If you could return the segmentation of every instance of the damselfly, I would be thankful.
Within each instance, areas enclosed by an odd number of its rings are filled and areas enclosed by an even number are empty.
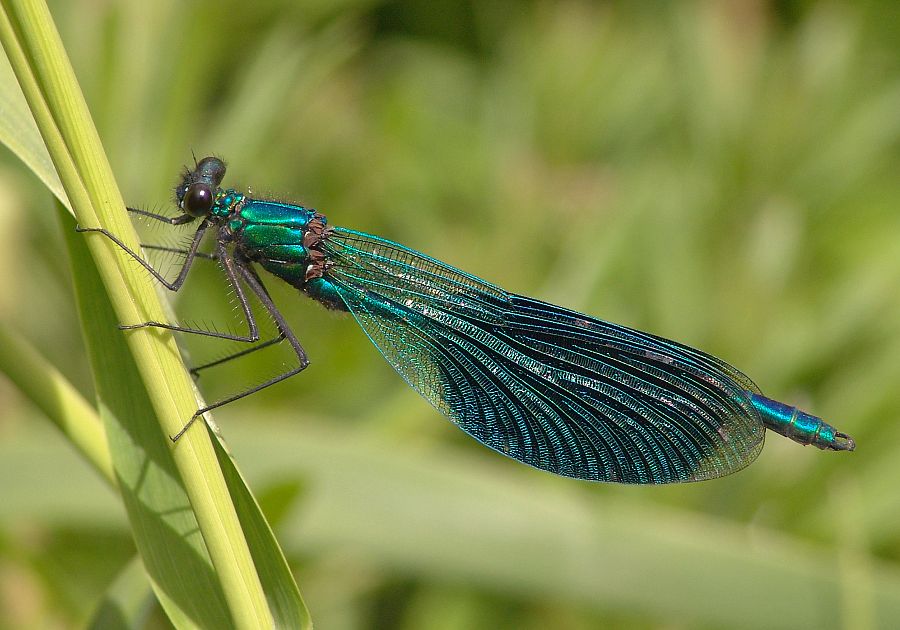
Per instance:
[[[298,365],[262,384],[199,409],[172,440],[177,440],[201,414],[295,375],[310,365],[306,352],[267,292],[256,266],[278,277],[331,310],[350,312],[390,365],[423,397],[472,437],[501,453],[532,466],[565,476],[588,480],[643,484],[704,480],[729,474],[748,465],[761,452],[766,428],[823,450],[851,451],[855,441],[817,417],[765,397],[748,377],[722,360],[685,345],[505,291],[489,283],[389,240],[328,224],[326,217],[312,209],[287,203],[255,199],[236,190],[220,188],[226,165],[218,158],[206,157],[185,172],[175,194],[181,214],[173,218],[130,208],[131,212],[174,225],[200,222],[188,248],[180,251],[186,256],[178,276],[171,282],[111,233],[99,228],[79,228],[107,235],[170,290],[181,289],[207,231],[214,235],[214,253],[239,301],[248,326],[247,335],[213,332],[153,321],[121,327],[127,329],[154,327],[245,342],[253,345],[214,364],[287,340],[296,355]],[[245,289],[256,296],[278,327],[278,337],[262,342]]]

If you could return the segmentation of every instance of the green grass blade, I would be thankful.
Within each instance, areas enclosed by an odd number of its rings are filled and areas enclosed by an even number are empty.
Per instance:
[[[50,190],[58,200],[68,207],[68,200],[34,120],[11,67],[6,57],[2,56],[0,60],[0,141],[27,165]]]
[[[123,235],[126,242],[136,245],[133,231],[126,230],[127,218],[99,140],[47,8],[40,2],[4,2],[0,37],[79,221],[88,225],[104,225]],[[272,622],[259,581],[210,443],[203,431],[195,431],[173,454],[190,500],[189,505],[196,515],[204,543],[210,553],[233,623],[242,628],[266,626]],[[196,400],[171,336],[138,333],[128,338],[152,405],[165,432],[171,432],[191,414]],[[162,308],[151,289],[108,244],[92,239],[93,254],[120,321],[144,321],[161,318]],[[158,426],[152,439],[165,443]]]
[[[193,511],[199,535],[193,547],[184,544],[186,530],[173,530],[181,547],[165,546],[158,551],[168,554],[174,549],[181,549],[189,560],[200,546],[208,550],[212,565],[207,572],[220,584],[224,599],[216,607],[238,627],[268,627],[273,619],[217,457],[205,430],[190,431],[175,449],[168,444],[164,435],[176,432],[197,406],[195,394],[171,336],[149,332],[128,335],[128,343],[145,388],[144,408],[154,410],[139,437],[148,450],[166,449],[174,459],[177,473],[170,476],[176,485],[183,484],[191,501],[168,506],[181,511]],[[4,2],[0,36],[79,220],[85,225],[105,225],[133,246],[137,243],[95,131],[46,6],[38,2]],[[93,238],[90,244],[103,281],[118,317],[110,318],[110,322],[162,319],[162,310],[154,291],[142,275],[105,241]],[[121,480],[134,473],[131,460],[116,458],[116,447],[122,448],[137,436],[124,433],[110,436],[115,462],[126,467],[117,471]],[[94,374],[99,380],[109,377],[105,392],[111,397],[129,388],[117,388],[118,365],[126,360],[122,354],[106,365],[107,374]],[[308,616],[289,574],[285,592],[292,592],[294,608],[300,618]],[[108,400],[100,399],[104,416],[111,417]],[[123,406],[134,405],[135,399],[119,401]],[[201,571],[203,562],[196,562],[194,568]],[[272,557],[281,555],[276,546]],[[169,477],[162,468],[162,478]]]
[[[92,630],[108,630],[138,628],[145,627],[148,616],[153,604],[153,593],[149,586],[145,572],[139,557],[135,557],[120,572],[96,609],[87,627]]]
[[[60,429],[85,458],[107,480],[114,482],[114,470],[103,427],[94,409],[60,372],[19,335],[0,321],[0,371]]]
[[[160,601],[176,627],[231,627],[233,622],[228,615],[228,608],[221,584],[217,579],[209,553],[199,533],[199,527],[170,450],[159,436],[153,409],[123,334],[117,328],[117,321],[91,258],[85,239],[74,231],[70,221],[65,221],[63,230],[72,268],[75,292],[103,421],[121,495],[133,529],[135,541]]]

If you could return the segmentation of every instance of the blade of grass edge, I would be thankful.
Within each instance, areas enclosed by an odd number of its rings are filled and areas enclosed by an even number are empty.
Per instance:
[[[3,2],[4,12],[0,31],[5,49],[77,216],[86,225],[98,225],[95,210],[115,225],[126,223],[113,211],[123,206],[67,59],[45,7],[36,7],[36,3]],[[202,534],[227,597],[227,609],[233,616],[232,623],[241,628],[267,626],[271,621],[260,585],[209,441],[200,439],[205,432],[196,431],[176,453],[180,475],[188,491]],[[136,359],[159,422],[174,426],[180,422],[177,418],[190,418],[193,396],[171,336],[129,335],[128,343]],[[153,300],[152,293],[108,246],[94,240],[90,244],[108,292],[121,321],[144,321],[155,318],[146,315],[160,312],[158,300]],[[83,159],[92,155],[94,173],[86,172]],[[125,231],[123,236],[133,242],[134,236]],[[73,154],[79,154],[82,162],[78,166]]]
[[[24,162],[63,204],[72,211],[60,180],[55,170],[46,148],[7,58],[0,54],[0,139],[18,158]]]
[[[4,323],[0,321],[0,369],[19,390],[52,421],[102,477],[111,482],[115,482],[114,470],[103,427],[94,408],[59,371],[19,334]]]
[[[149,587],[144,569],[137,555],[120,570],[94,611],[89,622],[85,627],[91,630],[104,630],[112,628],[145,628],[154,603],[153,594]]]
[[[33,111],[46,108],[49,115],[34,116],[46,140],[47,119],[53,120],[49,135],[63,139],[61,144],[48,142],[48,148],[79,219],[87,225],[107,225],[135,245],[133,231],[126,230],[123,204],[68,59],[46,5],[40,1],[12,0],[2,3],[9,18],[4,39],[12,47],[21,46],[20,56],[9,55]],[[269,627],[272,621],[252,559],[206,432],[196,430],[172,451],[215,569],[215,576],[221,583],[232,622],[239,628]],[[171,336],[148,331],[127,336],[163,432],[171,433],[190,416],[197,401]],[[146,321],[160,318],[161,308],[152,291],[110,246],[95,239],[90,245],[120,321]],[[23,76],[32,78],[34,85],[29,85]],[[104,215],[101,222],[95,214]]]
[[[4,9],[18,11],[20,32],[27,32],[39,67],[37,75],[51,83],[42,93],[38,88],[11,24],[4,19],[3,41],[37,120],[54,159],[54,163],[66,183],[66,190],[83,222],[93,224],[93,208],[99,208],[110,223],[123,223],[122,204],[108,174],[109,169],[90,121],[64,54],[45,7],[39,3],[3,2]],[[209,441],[201,439],[207,432],[195,431],[176,448],[175,457],[188,489],[208,546],[218,573],[225,583],[231,609],[242,627],[271,624],[267,610],[260,610],[257,602],[262,595],[257,575],[244,556],[247,544],[235,522],[234,506],[228,501],[222,510],[222,497],[229,498],[218,467],[211,473]],[[169,336],[133,335],[128,342],[137,357],[157,412],[170,426],[177,428],[193,407],[192,388]],[[91,244],[101,265],[106,285],[123,320],[130,314],[155,312],[153,291],[125,265],[115,264],[108,244]],[[62,130],[68,130],[69,145],[64,143],[43,99],[45,93],[57,108]],[[176,372],[183,376],[179,388],[177,379],[161,379],[160,374],[171,376],[172,371],[159,369],[159,364],[177,363]],[[68,152],[69,146],[79,160],[84,179],[80,177]],[[133,297],[122,290],[122,279],[135,289]],[[133,231],[122,228],[125,238],[133,240]],[[49,61],[48,44],[57,57]],[[60,77],[68,78],[69,84],[60,86]],[[81,181],[92,184],[85,189]],[[93,153],[84,146],[95,148]],[[299,601],[301,612],[306,610]]]

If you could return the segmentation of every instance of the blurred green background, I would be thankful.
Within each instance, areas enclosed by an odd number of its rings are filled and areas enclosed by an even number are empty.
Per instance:
[[[748,373],[767,394],[819,414],[858,440],[855,454],[822,453],[773,436],[755,465],[723,480],[672,487],[622,487],[563,480],[529,469],[480,446],[445,421],[396,376],[350,318],[330,313],[270,280],[270,289],[312,357],[313,365],[297,378],[216,412],[216,420],[274,524],[318,628],[895,627],[900,615],[900,394],[900,246],[900,8],[890,0],[855,3],[784,1],[644,3],[309,0],[94,2],[50,3],[124,194],[135,206],[168,209],[180,166],[211,152],[229,161],[228,183],[319,208],[332,222],[394,239],[510,289],[684,342],[722,357]],[[123,512],[115,496],[7,381],[0,379],[0,628],[78,626],[86,621],[110,583],[135,554]],[[90,398],[92,389],[59,231],[48,192],[5,150],[0,157],[1,317],[38,347]],[[196,270],[175,306],[183,321],[238,326],[213,266]],[[200,384],[209,400],[275,372],[284,358],[275,351],[209,373]],[[185,339],[192,360],[224,356],[229,347]],[[148,241],[174,242],[166,229],[145,230]],[[161,613],[151,611],[149,627],[166,627]]]

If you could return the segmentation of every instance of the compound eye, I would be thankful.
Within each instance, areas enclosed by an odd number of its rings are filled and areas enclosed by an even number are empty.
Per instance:
[[[184,195],[182,203],[182,209],[187,213],[195,217],[203,217],[209,213],[213,204],[213,195],[209,186],[203,183],[195,183],[188,188]]]

